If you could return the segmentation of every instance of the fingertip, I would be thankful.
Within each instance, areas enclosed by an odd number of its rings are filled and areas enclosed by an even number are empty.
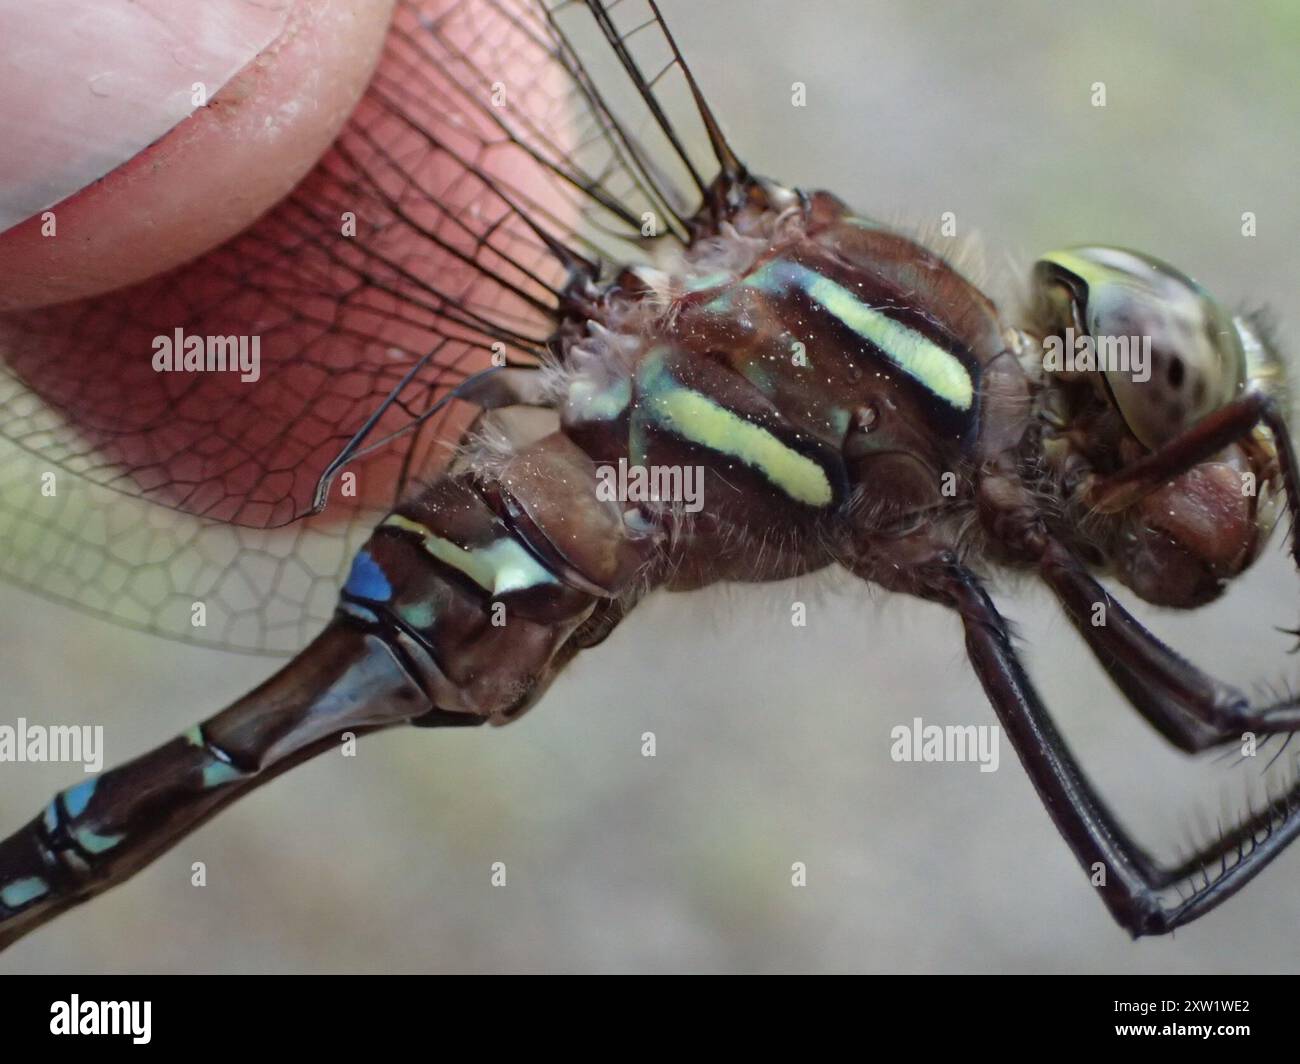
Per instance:
[[[381,50],[394,0],[295,0],[283,33],[222,88],[212,99],[139,154],[88,187],[0,235],[0,309],[30,308],[81,298],[130,284],[184,263],[234,236],[286,195],[326,151],[364,91]]]

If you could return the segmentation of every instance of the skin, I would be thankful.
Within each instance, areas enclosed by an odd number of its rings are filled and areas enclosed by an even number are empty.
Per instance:
[[[128,162],[54,207],[60,240],[42,236],[39,214],[0,235],[0,309],[32,308],[89,296],[143,280],[190,260],[239,233],[292,189],[330,145],[364,90],[379,55],[394,0],[295,0],[283,33],[215,95],[211,101]]]
[[[376,202],[339,185],[339,160],[331,176],[300,181],[353,114],[359,127],[342,129],[349,161],[364,170],[385,153],[413,168],[411,178],[430,190],[448,185],[458,172],[452,160],[434,155],[417,130],[389,121],[380,148],[359,130],[383,119],[382,103],[354,103],[370,78],[393,9],[369,0],[364,22],[339,0],[302,0],[298,29],[249,66],[248,82],[258,91],[240,93],[239,82],[222,95],[241,102],[204,109],[145,154],[159,162],[134,161],[57,210],[57,238],[40,237],[38,219],[5,238],[20,246],[0,253],[14,268],[0,290],[20,305],[38,308],[29,322],[19,314],[0,322],[0,349],[29,386],[86,436],[88,446],[112,449],[109,460],[132,470],[156,462],[160,486],[153,497],[224,520],[240,519],[235,508],[214,513],[187,484],[186,454],[209,443],[216,426],[246,460],[236,478],[257,477],[255,468],[296,470],[282,515],[242,515],[245,522],[282,521],[312,506],[319,476],[394,385],[376,368],[363,399],[355,379],[313,394],[316,404],[341,397],[347,408],[334,419],[302,417],[305,386],[293,366],[376,367],[391,346],[427,353],[438,339],[421,325],[386,324],[382,336],[370,335],[378,325],[354,302],[339,307],[347,328],[323,337],[315,323],[312,299],[346,291],[358,281],[355,264],[319,265],[257,273],[241,232],[274,247],[289,241],[347,241],[341,227],[278,212],[274,204],[297,185],[308,200],[353,206],[363,213],[362,226],[376,220]],[[184,316],[187,332],[212,337],[251,332],[261,340],[261,377],[255,384],[217,374],[195,376],[182,387],[191,405],[178,404],[176,377],[153,371],[156,338],[175,332],[178,302],[203,311]],[[391,264],[427,263],[428,240],[416,224],[399,224],[366,236],[366,254]],[[296,325],[262,332],[258,298],[270,287],[288,289],[300,316]],[[435,16],[454,8],[453,0],[429,0],[401,11],[407,41],[416,33],[416,11]],[[111,442],[101,433],[104,411],[122,395],[131,396],[126,421],[115,424]],[[399,48],[385,52],[390,87],[416,76]],[[77,308],[101,323],[99,330],[83,328],[65,300],[110,288]],[[391,480],[362,477],[361,497],[390,500]],[[231,468],[217,461],[203,477],[223,498],[237,498],[211,479],[225,479]],[[501,74],[527,86],[535,74],[527,65],[515,74],[506,64]],[[262,429],[271,423],[289,426],[269,443]],[[304,123],[301,129],[279,129],[286,112]],[[213,264],[210,249],[217,246],[223,262]],[[472,36],[472,26],[448,30]],[[165,408],[175,417],[152,416]]]

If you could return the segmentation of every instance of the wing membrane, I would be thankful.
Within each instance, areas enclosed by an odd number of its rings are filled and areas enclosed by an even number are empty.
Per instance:
[[[606,263],[643,259],[657,243],[682,241],[719,166],[708,118],[689,94],[689,78],[653,5],[642,0],[611,5],[490,0],[462,3],[400,2],[377,75],[335,146],[287,199],[228,244],[160,278],[94,299],[0,318],[0,433],[11,444],[0,479],[0,573],[26,586],[126,623],[190,641],[254,650],[292,651],[327,615],[351,551],[411,478],[435,471],[468,418],[460,404],[442,405],[456,385],[487,366],[495,344],[515,365],[537,364],[562,317],[582,311],[581,299]],[[260,353],[260,377],[251,383],[234,372],[159,373],[152,363],[157,337],[242,337]],[[666,118],[685,85],[688,134]],[[195,603],[202,604],[206,626],[194,627]]]

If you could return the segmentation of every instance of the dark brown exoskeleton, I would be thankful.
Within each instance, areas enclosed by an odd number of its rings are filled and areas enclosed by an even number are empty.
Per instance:
[[[1300,830],[1295,801],[1256,815],[1177,868],[1159,865],[1126,834],[1079,770],[1023,670],[1006,624],[984,589],[984,573],[1001,566],[1040,574],[1127,700],[1169,739],[1187,751],[1300,725],[1300,701],[1259,707],[1166,648],[1097,582],[1110,573],[1150,603],[1188,609],[1210,601],[1260,554],[1283,499],[1294,523],[1299,500],[1280,360],[1257,321],[1229,315],[1190,279],[1152,258],[1103,246],[1053,253],[1038,262],[1029,323],[1018,329],[971,282],[918,242],[855,214],[829,192],[805,193],[752,177],[734,155],[687,75],[720,175],[709,183],[693,172],[704,205],[693,215],[674,216],[669,195],[652,200],[681,234],[680,247],[652,263],[611,269],[568,248],[537,219],[524,219],[505,179],[472,171],[504,213],[562,268],[538,365],[515,365],[466,380],[455,395],[482,408],[451,465],[409,490],[357,555],[336,616],[311,646],[262,688],[154,753],[58,796],[41,817],[0,845],[0,945],[129,875],[226,803],[336,741],[337,735],[407,722],[430,727],[516,720],[576,652],[600,642],[644,594],[729,580],[772,581],[837,564],[870,583],[946,605],[962,618],[971,663],[1043,801],[1117,920],[1134,935],[1169,932],[1235,893]],[[476,205],[455,219],[485,226],[470,252],[451,242],[440,250],[484,276],[507,261],[519,286],[538,278],[489,243],[504,227]],[[451,304],[432,280],[418,309],[488,338],[521,342],[506,318]],[[647,102],[656,98],[601,4],[588,5]],[[604,186],[535,149],[528,153],[617,215]],[[396,292],[411,281],[384,254],[357,271]],[[648,497],[623,490],[629,471],[656,485]],[[563,37],[552,37],[548,56],[574,69]],[[1208,880],[1202,870],[1233,852],[1240,857]],[[450,224],[420,226],[420,238],[436,243]],[[554,32],[540,19],[529,41]]]

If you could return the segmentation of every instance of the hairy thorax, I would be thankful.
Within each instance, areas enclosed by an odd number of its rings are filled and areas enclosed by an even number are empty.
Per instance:
[[[980,469],[997,464],[1018,443],[1028,419],[1026,383],[992,303],[942,259],[902,235],[853,215],[835,197],[819,192],[737,220],[672,263],[624,270],[605,295],[605,317],[565,344],[549,381],[565,432],[599,463],[624,462],[637,469],[698,470],[707,503],[693,513],[677,499],[651,500],[645,516],[668,526],[674,545],[675,587],[722,579],[769,580],[808,571],[906,533],[927,519],[957,524],[970,519]]]

